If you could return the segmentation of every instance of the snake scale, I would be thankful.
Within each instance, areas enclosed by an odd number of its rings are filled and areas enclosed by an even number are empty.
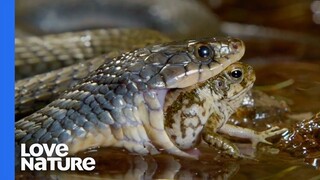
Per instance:
[[[41,37],[36,37],[16,38],[16,77],[17,81],[15,87],[15,111],[17,118],[27,115],[42,107],[54,98],[59,93],[71,87],[77,82],[88,75],[92,71],[102,65],[107,57],[97,58],[89,62],[85,60],[99,56],[107,56],[103,54],[115,53],[120,50],[126,51],[145,46],[149,44],[168,42],[169,38],[158,32],[145,29],[110,29],[108,30],[101,29],[69,33],[64,33],[56,35],[49,35]]]
[[[165,151],[174,155],[197,158],[197,157],[184,151],[193,147],[202,139],[210,145],[221,149],[227,154],[237,157],[241,156],[239,150],[230,142],[221,136],[217,132],[250,139],[254,146],[259,142],[269,143],[265,138],[283,133],[286,130],[275,127],[265,131],[259,132],[226,124],[228,119],[240,105],[246,93],[252,86],[255,80],[254,72],[249,65],[237,62],[243,56],[245,48],[242,41],[234,38],[203,38],[199,39],[169,42],[169,39],[160,35],[155,36],[156,32],[148,30],[123,30],[113,29],[48,36],[41,38],[29,38],[25,40],[16,39],[16,53],[18,69],[20,60],[30,62],[30,67],[43,66],[54,69],[75,62],[80,63],[57,70],[17,81],[16,86],[16,113],[29,113],[36,109],[37,111],[17,121],[15,127],[16,144],[25,143],[29,145],[33,143],[67,143],[71,154],[92,147],[119,147],[138,154],[154,154]],[[138,34],[142,43],[134,42],[134,46],[124,43],[119,43],[107,50],[107,39],[120,42],[121,38],[127,38],[129,43],[131,38],[137,39]],[[22,74],[28,71],[40,72],[43,68],[32,69],[20,67]],[[52,101],[44,107],[35,107],[41,101]],[[93,53],[92,46],[100,55],[93,59]],[[123,51],[114,53],[120,47]],[[61,53],[67,48],[67,54]],[[88,58],[92,60],[81,62]],[[60,63],[53,63],[56,59]],[[150,41],[146,43],[149,35]]]

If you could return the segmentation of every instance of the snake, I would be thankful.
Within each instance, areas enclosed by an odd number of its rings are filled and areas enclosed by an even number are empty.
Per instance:
[[[105,57],[97,58],[91,61],[84,61],[97,56],[107,56],[108,53],[114,53],[119,50],[126,51],[141,47],[154,43],[168,42],[169,38],[162,34],[156,31],[145,29],[133,29],[128,28],[122,29],[117,28],[107,30],[103,29],[82,31],[78,32],[55,34],[57,35],[36,36],[21,38],[16,38],[15,45],[15,59],[16,72],[15,97],[15,113],[17,119],[27,115],[39,109],[52,100],[61,92],[71,87],[80,80],[104,63]]]
[[[214,37],[177,41],[171,41],[161,36],[142,47],[131,50],[126,50],[126,43],[122,44],[124,52],[115,52],[111,47],[109,55],[107,50],[99,50],[103,54],[83,63],[77,55],[73,56],[72,61],[80,63],[67,67],[18,81],[16,85],[16,103],[22,104],[32,99],[41,99],[52,100],[49,104],[17,121],[15,125],[15,137],[17,146],[23,143],[29,146],[34,143],[45,143],[49,144],[64,143],[68,145],[70,153],[75,153],[93,147],[112,147],[123,148],[133,153],[142,154],[157,154],[163,151],[177,156],[197,158],[197,155],[187,153],[185,150],[195,147],[201,139],[213,146],[234,157],[241,157],[240,153],[236,146],[220,135],[217,132],[250,139],[254,147],[258,142],[269,143],[266,138],[283,133],[286,130],[276,127],[260,132],[227,124],[228,119],[240,105],[246,94],[251,88],[255,80],[255,76],[251,66],[238,62],[244,54],[245,48],[244,44],[241,40],[234,38],[218,38]],[[129,34],[137,40],[137,35],[131,30],[122,30],[115,29],[93,32],[84,32],[55,35],[16,41],[18,47],[16,53],[32,48],[35,52],[39,52],[39,47],[28,42],[37,42],[46,53],[64,60],[70,59],[56,52],[52,45],[56,44],[64,49],[68,47],[77,51],[84,50],[88,47],[94,47],[107,39],[100,38],[101,34],[112,39]],[[42,53],[35,53],[28,56],[16,56],[28,59],[34,57],[31,62],[49,62],[44,65],[50,67],[50,58],[44,58]],[[155,32],[149,31],[135,30],[140,35],[155,37]],[[71,34],[72,44],[66,43]],[[98,43],[94,43],[93,39],[103,39]],[[37,104],[37,101],[31,100],[31,104]],[[35,91],[31,94],[29,86]],[[53,94],[59,97],[47,97]],[[165,42],[159,44],[155,43],[161,41]]]

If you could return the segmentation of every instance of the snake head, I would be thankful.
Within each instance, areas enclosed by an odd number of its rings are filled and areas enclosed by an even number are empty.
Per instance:
[[[147,83],[153,88],[184,88],[206,80],[218,74],[231,64],[240,60],[244,54],[245,48],[244,44],[241,40],[232,38],[204,38],[206,39],[193,40],[178,42],[174,42],[150,47],[150,54],[145,59],[145,63],[149,66],[158,67],[152,69],[157,69],[153,75],[148,78]]]

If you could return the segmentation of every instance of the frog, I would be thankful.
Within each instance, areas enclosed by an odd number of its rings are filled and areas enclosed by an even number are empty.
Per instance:
[[[282,134],[288,129],[276,126],[261,132],[256,131],[251,129],[226,123],[230,117],[240,106],[247,94],[252,88],[256,78],[253,68],[249,65],[241,62],[236,62],[227,67],[224,71],[202,83],[197,84],[184,89],[177,89],[168,92],[164,107],[165,125],[165,129],[170,138],[179,149],[187,150],[195,147],[203,142],[211,147],[218,149],[222,154],[237,158],[247,156],[240,152],[238,147],[223,135],[233,136],[239,138],[250,139],[253,149],[256,149],[258,143],[273,144],[265,139]]]

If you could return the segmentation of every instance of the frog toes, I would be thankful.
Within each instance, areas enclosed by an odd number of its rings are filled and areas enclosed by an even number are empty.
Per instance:
[[[265,139],[267,138],[281,134],[287,131],[289,129],[284,128],[280,129],[278,126],[274,126],[276,127],[273,127],[269,129],[258,133],[256,138],[252,139],[252,144],[253,148],[257,148],[256,147],[259,142],[271,145],[273,144]]]
[[[255,150],[256,148],[258,143],[263,143],[267,144],[272,145],[272,143],[264,139],[267,137],[265,137],[260,135],[259,134],[257,138],[252,140],[252,146]]]
[[[273,127],[267,130],[262,132],[264,134],[265,138],[271,137],[277,135],[281,134],[287,131],[289,129],[285,128],[280,129],[278,126],[274,126],[276,127]]]

